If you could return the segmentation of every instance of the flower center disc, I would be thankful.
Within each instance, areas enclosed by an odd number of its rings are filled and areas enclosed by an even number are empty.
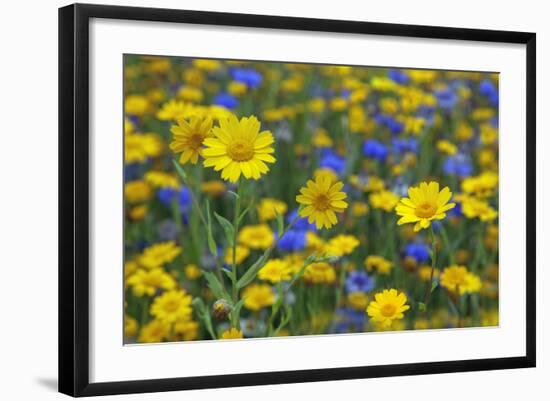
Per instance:
[[[437,210],[435,205],[434,205],[430,203],[426,202],[421,204],[415,209],[415,213],[418,217],[423,218],[429,218],[433,216]]]
[[[324,194],[318,194],[314,201],[314,205],[315,209],[322,211],[329,209],[330,205],[330,200],[328,196]]]
[[[253,158],[254,152],[253,146],[249,143],[244,141],[235,141],[228,146],[227,150],[228,154],[233,160],[238,161],[247,161]]]
[[[178,307],[178,302],[174,300],[170,300],[172,301],[168,301],[165,305],[165,310],[169,312],[174,312]]]
[[[203,141],[203,137],[201,134],[195,133],[190,136],[188,141],[189,145],[191,148],[196,150],[200,148],[202,145]]]
[[[384,304],[381,308],[381,312],[383,316],[388,317],[390,317],[394,315],[396,311],[397,307],[393,304],[389,303],[388,304]]]

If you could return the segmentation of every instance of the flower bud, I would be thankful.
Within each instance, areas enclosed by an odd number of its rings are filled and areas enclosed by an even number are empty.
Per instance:
[[[228,301],[224,299],[220,299],[215,302],[212,307],[212,312],[214,317],[219,320],[223,320],[227,318],[232,309]]]

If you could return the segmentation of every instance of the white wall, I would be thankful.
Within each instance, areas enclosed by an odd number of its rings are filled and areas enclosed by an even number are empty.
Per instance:
[[[1,179],[0,212],[0,393],[5,400],[45,400],[63,398],[55,392],[57,348],[57,41],[57,7],[68,4],[60,1],[27,1],[3,4],[1,28],[0,95],[0,175]],[[429,400],[444,397],[447,401],[469,399],[511,399],[540,394],[542,399],[550,393],[548,382],[550,371],[545,325],[550,301],[543,291],[549,275],[544,268],[550,253],[544,242],[550,226],[550,215],[543,209],[550,187],[543,179],[550,167],[544,151],[550,144],[546,135],[550,122],[545,111],[549,106],[550,81],[545,74],[550,53],[550,26],[547,22],[548,13],[542,1],[526,0],[519,2],[457,0],[453,2],[397,0],[382,2],[343,0],[335,2],[304,2],[281,0],[267,2],[238,0],[136,1],[105,0],[113,4],[266,14],[479,28],[530,31],[537,32],[538,52],[537,56],[538,202],[538,368],[534,369],[362,380],[157,394],[146,396],[148,400],[167,400],[189,398],[196,400],[224,399],[265,400],[306,397],[321,401],[347,397],[387,399]],[[131,395],[124,399],[141,399],[144,395]]]

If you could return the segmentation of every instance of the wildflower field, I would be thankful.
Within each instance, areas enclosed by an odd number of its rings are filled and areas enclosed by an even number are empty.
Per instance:
[[[128,55],[124,59],[124,165],[125,343],[138,343],[474,327],[498,325],[498,74],[490,73],[216,60]]]

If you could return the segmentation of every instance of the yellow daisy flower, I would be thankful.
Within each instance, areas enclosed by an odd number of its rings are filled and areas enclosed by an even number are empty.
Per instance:
[[[340,257],[346,255],[351,254],[360,243],[356,237],[352,235],[346,235],[342,234],[330,239],[327,245],[326,250],[329,255]]]
[[[403,312],[407,311],[411,307],[407,304],[406,306],[407,298],[405,294],[394,289],[389,289],[375,294],[375,300],[370,302],[366,312],[374,322],[379,323],[384,327],[390,327],[393,321],[403,319],[404,315]]]
[[[242,339],[243,337],[243,333],[242,331],[232,327],[232,328],[229,329],[223,332],[221,336],[221,339]]]
[[[191,305],[192,301],[192,296],[188,294],[183,290],[170,290],[155,298],[151,307],[150,313],[158,319],[164,322],[173,323],[177,320],[182,320],[189,319],[192,313],[192,309]]]
[[[176,285],[174,278],[160,267],[147,270],[139,269],[127,279],[127,284],[132,286],[133,292],[136,296],[153,296],[158,289],[163,289],[168,290],[173,289]]]
[[[296,197],[296,201],[302,205],[306,205],[299,213],[301,217],[307,217],[310,224],[315,222],[317,229],[324,227],[328,229],[337,223],[337,218],[334,212],[341,213],[348,207],[348,203],[343,200],[347,197],[346,193],[340,191],[344,185],[341,181],[331,184],[331,180],[325,177],[319,177],[315,181],[309,180],[306,186],[300,189],[301,194]]]
[[[276,218],[277,214],[282,215],[286,214],[287,208],[286,203],[280,200],[271,198],[262,198],[257,208],[258,216],[259,220],[263,222],[271,220]]]
[[[451,292],[459,292],[461,296],[466,293],[472,293],[479,292],[482,286],[480,277],[468,271],[467,267],[459,265],[453,265],[444,269],[440,276],[440,281],[441,285]]]
[[[291,279],[292,274],[292,270],[290,265],[286,262],[281,259],[271,259],[261,268],[258,274],[258,279],[268,281],[274,284],[283,281],[287,281]]]
[[[175,241],[166,241],[168,242],[156,243],[144,249],[143,253],[139,256],[137,260],[140,266],[150,269],[153,268],[158,267],[171,262],[182,252],[182,248],[176,245]]]
[[[452,194],[448,187],[446,187],[439,191],[439,183],[431,181],[429,184],[422,181],[418,187],[411,187],[408,192],[409,198],[403,197],[395,208],[397,215],[402,216],[396,224],[400,225],[408,223],[416,223],[413,231],[417,232],[430,226],[432,220],[442,220],[446,216],[445,212],[455,207],[455,203],[447,203],[451,198]]]
[[[393,263],[381,256],[375,255],[370,255],[364,261],[366,269],[370,272],[376,270],[380,274],[389,275],[393,266]]]
[[[275,294],[272,289],[270,285],[266,284],[260,284],[254,283],[244,289],[242,293],[242,297],[244,300],[244,306],[248,309],[253,311],[257,311],[265,307],[273,305],[275,301]]]
[[[317,262],[308,265],[304,273],[304,280],[307,282],[317,284],[332,284],[336,279],[336,273],[333,267],[329,264],[325,262]]]
[[[249,225],[242,228],[238,235],[238,242],[252,249],[260,249],[264,250],[268,248],[273,244],[274,240],[274,234],[270,227],[266,224],[260,224],[256,225]]]
[[[274,139],[270,131],[260,131],[260,122],[255,116],[243,117],[240,121],[233,114],[229,118],[220,120],[220,126],[212,129],[214,137],[205,139],[204,144],[207,148],[203,149],[204,167],[213,167],[215,171],[222,171],[221,178],[236,183],[242,174],[245,178],[257,180],[263,174],[267,173],[269,169],[266,163],[273,163],[277,160],[273,156],[274,150],[272,146]]]
[[[183,118],[177,120],[178,125],[171,126],[171,131],[174,136],[174,141],[170,143],[170,149],[175,153],[181,153],[179,161],[182,164],[186,164],[189,160],[192,164],[196,164],[200,155],[202,156],[203,149],[202,149],[205,139],[212,136],[212,128],[213,122],[210,117],[204,117],[192,116],[188,121]]]
[[[244,246],[238,245],[236,247],[235,258],[235,262],[237,265],[241,263],[248,257],[250,253],[250,249]],[[224,262],[229,265],[233,265],[233,249],[234,248],[230,247],[226,250],[226,256],[225,254]]]
[[[160,342],[169,336],[170,328],[170,324],[163,321],[157,320],[155,319],[143,326],[141,330],[138,338],[138,342],[143,343],[153,343]]]
[[[380,209],[385,210],[383,211],[389,212],[393,210],[399,201],[399,197],[391,191],[383,190],[378,192],[372,193],[369,198],[371,204],[373,208]]]

